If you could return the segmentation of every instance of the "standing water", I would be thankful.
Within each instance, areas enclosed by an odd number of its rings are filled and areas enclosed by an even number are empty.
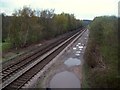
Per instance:
[[[70,67],[71,66],[80,65],[81,63],[81,61],[79,59],[75,58],[70,58],[64,62],[64,64]]]
[[[80,81],[79,80],[74,73],[66,71],[59,73],[54,76],[50,82],[50,88],[80,88]]]

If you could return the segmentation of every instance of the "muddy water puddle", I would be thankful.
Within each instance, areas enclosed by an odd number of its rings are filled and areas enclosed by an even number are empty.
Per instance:
[[[69,67],[77,65],[80,65],[81,63],[81,61],[79,59],[75,58],[69,58],[63,63]]]
[[[61,72],[57,74],[54,76],[53,77],[50,82],[50,88],[80,88],[81,86],[80,85],[80,81],[76,76],[74,73],[66,71],[62,72]]]

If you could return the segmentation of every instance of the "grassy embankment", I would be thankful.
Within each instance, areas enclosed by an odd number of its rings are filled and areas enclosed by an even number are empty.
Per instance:
[[[2,61],[3,62],[9,60],[12,58],[13,58],[23,53],[22,51],[21,53],[15,52],[17,53],[13,53],[5,57],[1,57],[0,61],[1,59]],[[5,43],[0,43],[0,50],[3,51],[9,50],[11,47],[12,46],[11,43],[9,43],[3,42]],[[11,55],[12,55],[12,56],[11,57]]]
[[[84,74],[83,87],[86,88],[114,88],[119,87],[118,82],[119,77],[118,74],[118,32],[117,21],[118,21],[116,17],[112,16],[104,16],[100,17],[96,17],[90,25],[89,30],[90,28],[90,34],[88,42],[88,47],[87,45],[86,51],[84,56],[85,60],[84,67]]]

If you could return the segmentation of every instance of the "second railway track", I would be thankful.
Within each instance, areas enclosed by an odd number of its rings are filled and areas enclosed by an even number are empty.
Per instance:
[[[59,44],[68,38],[73,34],[76,32],[72,32],[74,33],[70,33],[66,36],[62,36],[64,37],[57,39],[54,41],[46,45],[41,48],[39,48],[36,50],[33,51],[35,52],[26,55],[22,57],[17,59],[17,61],[11,64],[6,67],[3,68],[2,73],[2,79],[1,77],[2,81],[2,82],[6,81],[6,80],[18,72],[26,67],[26,66],[35,61],[35,59],[39,58],[39,57],[45,53],[53,48],[57,45]]]
[[[68,37],[64,37],[66,38],[62,39],[54,44],[55,45],[49,46],[50,47],[46,49],[46,50],[42,52],[42,54],[40,54],[39,49],[37,54],[36,52],[33,56],[31,56],[26,58],[25,61],[26,62],[20,62],[22,63],[18,65],[20,66],[16,66],[14,65],[15,67],[11,69],[4,69],[8,71],[9,72],[5,72],[8,74],[3,74],[3,76],[2,80],[5,81],[11,76],[13,75],[13,73],[17,72],[26,67],[28,64],[33,62],[33,60],[38,59],[41,55],[48,51],[52,49],[54,47],[55,47],[52,51],[52,52],[47,55],[43,58],[37,63],[24,72],[14,80],[9,83],[10,84],[4,85],[2,89],[6,90],[7,89],[11,89],[9,88],[14,89],[20,89],[25,84],[36,74],[46,65],[58,54],[69,44],[72,40],[82,32],[82,29],[81,32],[78,32],[72,36],[71,35]]]

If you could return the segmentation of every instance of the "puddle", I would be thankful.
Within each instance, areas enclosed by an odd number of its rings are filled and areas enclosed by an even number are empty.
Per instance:
[[[77,56],[80,56],[80,54],[78,53],[74,54]]]
[[[78,45],[77,43],[76,47],[80,46]]]
[[[85,45],[83,44],[82,44],[83,46]]]
[[[74,73],[66,71],[59,73],[54,76],[50,82],[50,88],[80,88],[80,80],[78,79]]]
[[[73,50],[76,50],[78,48],[74,47],[73,46]]]
[[[81,51],[82,49],[83,48],[78,49]]]
[[[83,48],[83,46],[79,46],[78,48]]]
[[[80,51],[76,51],[76,53],[80,54],[82,52]]]
[[[69,67],[77,65],[80,65],[81,63],[79,59],[75,58],[70,58],[63,63]]]
[[[79,46],[81,43],[78,43]]]

